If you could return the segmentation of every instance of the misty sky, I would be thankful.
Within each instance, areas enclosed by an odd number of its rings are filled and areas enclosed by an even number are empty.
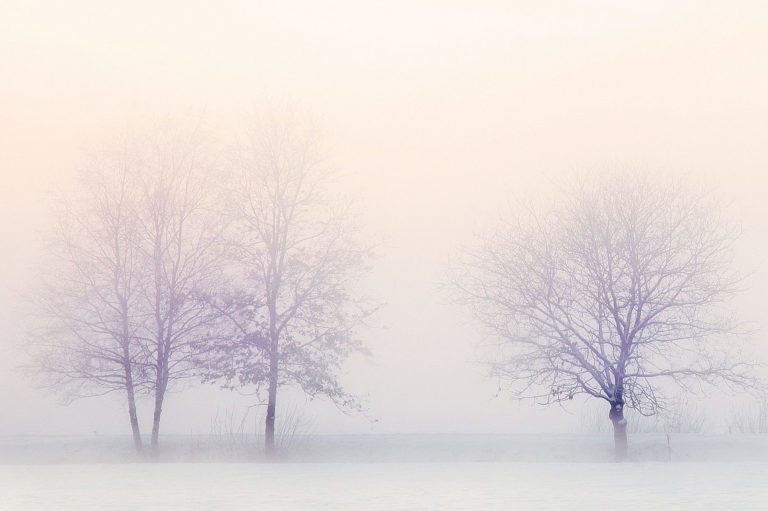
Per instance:
[[[471,1],[418,2],[115,2],[91,1],[45,2],[0,0],[0,397],[0,433],[128,433],[121,396],[83,401],[61,408],[58,398],[36,390],[17,366],[23,363],[20,295],[32,284],[51,191],[72,186],[79,166],[114,133],[146,116],[204,111],[214,132],[264,105],[287,104],[311,114],[323,128],[331,160],[342,174],[339,191],[355,196],[372,241],[380,242],[367,293],[387,304],[375,322],[382,327],[362,332],[374,357],[350,361],[346,380],[351,390],[368,396],[375,425],[358,416],[345,416],[322,402],[305,406],[315,432],[364,433],[561,431],[573,426],[574,416],[494,397],[496,386],[474,362],[476,341],[484,339],[468,316],[439,289],[451,256],[520,199],[538,200],[567,185],[580,170],[638,166],[682,175],[720,193],[744,229],[738,257],[740,268],[754,272],[739,303],[743,318],[763,323],[768,281],[764,255],[768,246],[768,145],[768,38],[764,37],[768,8],[763,2],[535,2]],[[164,433],[209,433],[211,417],[230,406],[244,407],[248,400],[208,386],[170,396],[164,410]],[[145,429],[150,415],[145,408],[141,417]]]

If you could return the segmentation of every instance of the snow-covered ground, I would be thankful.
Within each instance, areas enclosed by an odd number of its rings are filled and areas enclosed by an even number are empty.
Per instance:
[[[87,465],[8,465],[0,467],[0,508],[4,511],[129,511],[143,510],[205,511],[218,510],[299,511],[332,510],[344,511],[453,510],[584,510],[619,509],[623,511],[646,510],[765,510],[768,506],[768,463],[630,463],[619,465],[608,463],[477,463],[313,463],[291,464],[220,463],[193,464],[187,463]]]
[[[166,437],[158,463],[142,462],[131,453],[129,437],[0,437],[0,511],[97,511],[322,510],[356,511],[381,510],[601,510],[768,510],[768,438],[763,436],[691,435],[671,436],[668,445],[666,435],[633,435],[630,445],[630,463],[612,464],[610,435],[366,435],[293,438],[282,463],[259,463],[255,438]]]

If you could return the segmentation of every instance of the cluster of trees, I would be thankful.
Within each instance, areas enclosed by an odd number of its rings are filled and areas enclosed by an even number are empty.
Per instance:
[[[360,408],[358,402],[342,387],[338,373],[344,358],[363,348],[353,332],[368,313],[355,289],[371,253],[356,243],[355,226],[347,208],[328,197],[328,173],[319,158],[310,132],[290,122],[271,121],[261,123],[226,158],[214,155],[197,133],[174,130],[137,138],[101,155],[84,174],[76,195],[64,199],[50,247],[44,291],[39,300],[44,326],[35,337],[36,361],[50,383],[78,397],[116,392],[125,394],[136,449],[142,448],[136,396],[151,395],[154,405],[150,445],[157,446],[163,407],[169,389],[176,381],[193,378],[234,388],[253,387],[266,404],[265,442],[268,453],[274,449],[278,388],[295,385],[311,396],[325,396],[342,407]],[[554,404],[583,395],[607,402],[619,459],[627,452],[626,407],[648,416],[662,410],[671,391],[675,397],[703,381],[756,389],[759,385],[728,344],[737,327],[721,307],[740,282],[729,270],[735,231],[721,219],[710,199],[641,174],[620,174],[573,189],[555,209],[511,220],[464,254],[452,281],[458,297],[498,340],[491,363],[494,377],[509,384],[515,394]]]
[[[44,380],[73,398],[119,392],[125,396],[136,449],[143,449],[136,400],[141,396],[150,395],[154,405],[150,446],[157,447],[164,402],[172,385],[182,380],[194,379],[253,389],[266,402],[265,447],[269,453],[275,447],[275,423],[278,388],[294,384],[311,396],[324,396],[345,407],[360,407],[338,380],[343,359],[363,347],[353,332],[367,312],[355,286],[371,253],[356,243],[354,217],[328,193],[329,173],[320,160],[312,131],[287,120],[257,121],[238,146],[225,152],[212,150],[198,130],[175,127],[137,136],[99,155],[83,173],[77,191],[62,200],[56,216],[57,225],[49,242],[43,291],[37,295],[42,327],[34,333],[34,356]]]

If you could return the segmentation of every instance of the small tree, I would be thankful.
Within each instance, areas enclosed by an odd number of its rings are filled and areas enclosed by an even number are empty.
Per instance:
[[[729,432],[735,432],[745,434],[757,434],[764,435],[768,434],[768,396],[764,390],[751,397],[750,402],[744,403],[737,407],[732,408],[728,428]]]
[[[122,152],[105,154],[94,163],[93,168],[83,173],[78,194],[64,202],[56,216],[57,224],[49,243],[42,288],[35,297],[42,326],[34,332],[32,344],[35,363],[54,389],[66,391],[69,399],[123,391],[127,399],[130,424],[136,449],[141,451],[142,443],[136,407],[136,394],[148,384],[141,364],[139,332],[144,322],[141,291],[147,277],[139,253],[134,191],[129,182],[134,161]]]
[[[733,350],[719,342],[724,334],[734,333],[734,325],[719,307],[734,290],[737,278],[728,271],[734,231],[722,222],[709,200],[676,186],[665,186],[644,175],[623,174],[573,191],[560,207],[526,221],[519,218],[507,223],[475,249],[467,251],[454,279],[459,299],[471,306],[478,319],[500,339],[492,372],[524,396],[537,398],[545,403],[561,402],[582,393],[608,402],[618,459],[626,456],[627,428],[624,411],[627,406],[647,415],[656,413],[664,404],[665,380],[688,392],[693,381],[753,386],[745,365],[732,357]]]
[[[346,209],[337,207],[327,199],[327,173],[318,159],[311,134],[288,121],[267,122],[251,133],[247,143],[240,147],[234,160],[236,178],[232,195],[234,272],[239,285],[224,298],[218,297],[218,309],[229,317],[235,332],[228,341],[219,343],[215,356],[209,358],[208,380],[224,379],[229,386],[253,386],[266,402],[265,449],[270,455],[275,449],[275,425],[278,389],[282,386],[296,386],[309,396],[323,396],[343,407],[360,407],[355,399],[342,388],[338,372],[345,357],[363,348],[354,335],[354,328],[366,313],[353,289],[369,255],[368,250],[358,248],[353,239],[354,231]]]

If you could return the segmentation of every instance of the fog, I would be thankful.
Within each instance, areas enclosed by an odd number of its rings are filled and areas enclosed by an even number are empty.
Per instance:
[[[138,0],[133,2],[0,0],[0,510],[213,509],[530,509],[662,509],[764,509],[768,484],[768,354],[764,298],[768,292],[768,147],[768,44],[765,2],[436,0],[375,2]],[[80,378],[112,393],[66,402]],[[308,125],[318,139],[302,138]]]
[[[373,354],[353,357],[345,368],[344,385],[367,400],[371,415],[341,414],[333,405],[296,396],[286,399],[305,414],[314,433],[497,433],[577,431],[582,403],[544,408],[501,394],[477,358],[477,344],[488,336],[442,289],[448,265],[461,248],[522,200],[545,204],[584,173],[629,167],[676,175],[716,193],[744,230],[737,247],[737,264],[750,277],[736,302],[740,317],[756,322],[750,350],[762,357],[763,303],[768,284],[764,262],[768,241],[766,118],[768,111],[768,41],[764,33],[765,6],[761,3],[642,2],[391,2],[384,4],[293,2],[134,2],[129,5],[76,1],[63,3],[6,1],[0,4],[0,224],[2,284],[0,288],[0,408],[0,434],[125,434],[124,402],[118,395],[81,400],[64,407],[57,395],[41,391],[20,367],[28,362],[23,347],[26,316],[22,297],[33,287],[44,233],[51,227],[50,195],[76,186],[77,169],[118,134],[155,116],[201,115],[216,138],[225,139],[248,112],[278,105],[308,113],[321,126],[329,159],[340,174],[335,186],[358,203],[367,238],[377,249],[365,292],[386,304],[360,335]],[[165,408],[164,433],[209,434],[214,416],[234,408],[241,412],[252,400],[210,385],[192,385],[171,395]],[[708,404],[713,432],[725,431],[728,398]],[[149,419],[149,404],[141,403],[142,415]]]

